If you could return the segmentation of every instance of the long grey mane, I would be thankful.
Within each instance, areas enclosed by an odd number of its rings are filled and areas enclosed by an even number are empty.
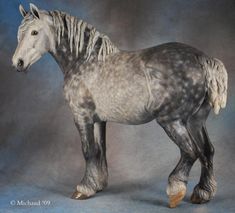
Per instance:
[[[106,57],[107,56],[112,53],[115,53],[119,51],[117,47],[110,41],[109,37],[97,31],[94,27],[82,20],[79,20],[75,17],[63,12],[59,11],[49,11],[50,15],[52,16],[54,25],[56,29],[57,39],[59,45],[61,41],[61,37],[63,37],[65,33],[65,29],[67,25],[67,27],[68,32],[67,33],[70,46],[70,50],[71,52],[75,51],[76,56],[78,56],[79,52],[82,52],[84,47],[85,39],[85,32],[87,28],[89,29],[90,33],[88,42],[86,46],[85,55],[85,59],[88,61],[90,58],[91,54],[95,48],[96,42],[97,44],[98,39],[101,39],[101,43],[99,47],[98,54],[98,60],[102,60],[104,61]]]

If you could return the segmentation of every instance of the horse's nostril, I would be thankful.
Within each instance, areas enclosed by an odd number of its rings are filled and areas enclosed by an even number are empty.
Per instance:
[[[25,62],[21,59],[19,59],[17,65],[17,67],[23,67],[24,63]]]

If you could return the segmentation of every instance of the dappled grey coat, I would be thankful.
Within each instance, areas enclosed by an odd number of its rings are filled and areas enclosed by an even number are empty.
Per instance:
[[[186,186],[190,170],[196,160],[200,159],[202,170],[200,181],[194,189],[191,199],[193,203],[203,203],[208,201],[214,196],[216,189],[216,184],[213,173],[213,160],[214,150],[206,131],[205,122],[211,109],[217,114],[221,108],[225,108],[227,95],[227,73],[223,63],[219,60],[208,56],[196,49],[187,45],[179,43],[168,43],[146,49],[131,52],[119,50],[106,35],[100,33],[91,25],[68,14],[58,11],[40,11],[36,6],[31,4],[31,12],[26,12],[20,5],[20,11],[24,18],[18,32],[18,39],[19,43],[13,58],[13,63],[19,71],[23,71],[40,58],[46,50],[51,53],[60,66],[64,74],[64,93],[74,115],[74,120],[80,134],[86,166],[85,174],[72,197],[76,199],[88,198],[104,188],[107,184],[108,171],[106,159],[105,130],[106,122],[110,121],[128,124],[140,124],[148,122],[154,119],[161,125],[171,139],[177,144],[181,151],[181,159],[169,177],[167,191],[170,201],[170,207],[174,207],[184,198],[186,191]],[[32,41],[26,45],[25,40],[26,35]],[[44,38],[39,44],[37,38]],[[23,54],[25,48],[28,51]]]

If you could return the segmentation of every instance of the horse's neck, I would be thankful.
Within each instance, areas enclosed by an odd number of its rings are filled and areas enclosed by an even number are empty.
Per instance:
[[[102,60],[104,60],[104,58],[99,59],[99,51],[101,47],[99,46],[95,47],[92,51],[89,57],[89,61],[87,58],[87,53],[86,48],[88,44],[87,40],[86,42],[85,40],[84,45],[82,52],[79,52],[77,56],[75,51],[71,51],[70,44],[67,38],[67,34],[65,36],[61,38],[60,44],[55,48],[55,52],[51,53],[60,67],[64,75],[65,76],[74,72],[79,72],[79,69],[82,64],[87,63],[91,63],[95,61]],[[119,52],[118,48],[113,53]],[[109,53],[105,53],[108,54],[104,57],[108,57]]]
[[[119,52],[118,48],[110,41],[108,37],[100,33],[94,28],[86,23],[71,16],[57,11],[58,12],[51,12],[54,21],[56,46],[55,50],[52,54],[64,73],[64,75],[75,71],[79,71],[79,67],[84,63],[89,63],[100,60],[104,61],[107,56],[113,53]],[[63,22],[60,20],[64,20]]]
[[[56,61],[60,67],[64,75],[66,75],[70,72],[74,70],[75,68],[79,68],[79,67],[85,60],[83,55],[81,54],[78,56],[73,52],[70,51],[70,48],[68,40],[65,38],[61,38],[60,46],[59,44],[56,48],[56,51],[53,53],[52,54]]]

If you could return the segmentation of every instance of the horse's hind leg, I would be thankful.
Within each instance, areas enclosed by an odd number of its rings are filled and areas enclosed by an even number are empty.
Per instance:
[[[210,109],[211,108],[207,102],[208,101],[205,101],[198,112],[191,117],[188,121],[188,128],[192,137],[193,137],[195,142],[197,146],[197,149],[199,153],[199,157],[201,164],[201,175],[199,183],[195,186],[194,191],[191,197],[191,201],[194,203],[204,203],[208,201],[215,195],[216,189],[216,183],[214,178],[213,169],[213,164],[214,148],[209,139],[205,125],[205,122],[208,116]]]
[[[81,182],[77,185],[77,189],[72,196],[73,199],[85,199],[93,195],[98,191],[101,191],[107,184],[108,173],[107,166],[106,156],[105,133],[106,123],[102,122],[93,124],[89,124],[81,121],[75,121],[76,126],[79,132],[81,137],[82,149],[83,153],[86,163],[86,168],[84,176]]]
[[[169,206],[172,208],[176,207],[184,197],[186,193],[186,186],[190,170],[191,170],[193,164],[197,158],[194,143],[193,143],[189,134],[186,127],[181,120],[177,120],[179,121],[175,121],[165,124],[159,123],[164,129],[165,131],[172,140],[177,144],[180,149],[181,153],[181,157],[179,162],[175,168],[169,176],[168,181],[167,192],[168,197],[169,195]]]

